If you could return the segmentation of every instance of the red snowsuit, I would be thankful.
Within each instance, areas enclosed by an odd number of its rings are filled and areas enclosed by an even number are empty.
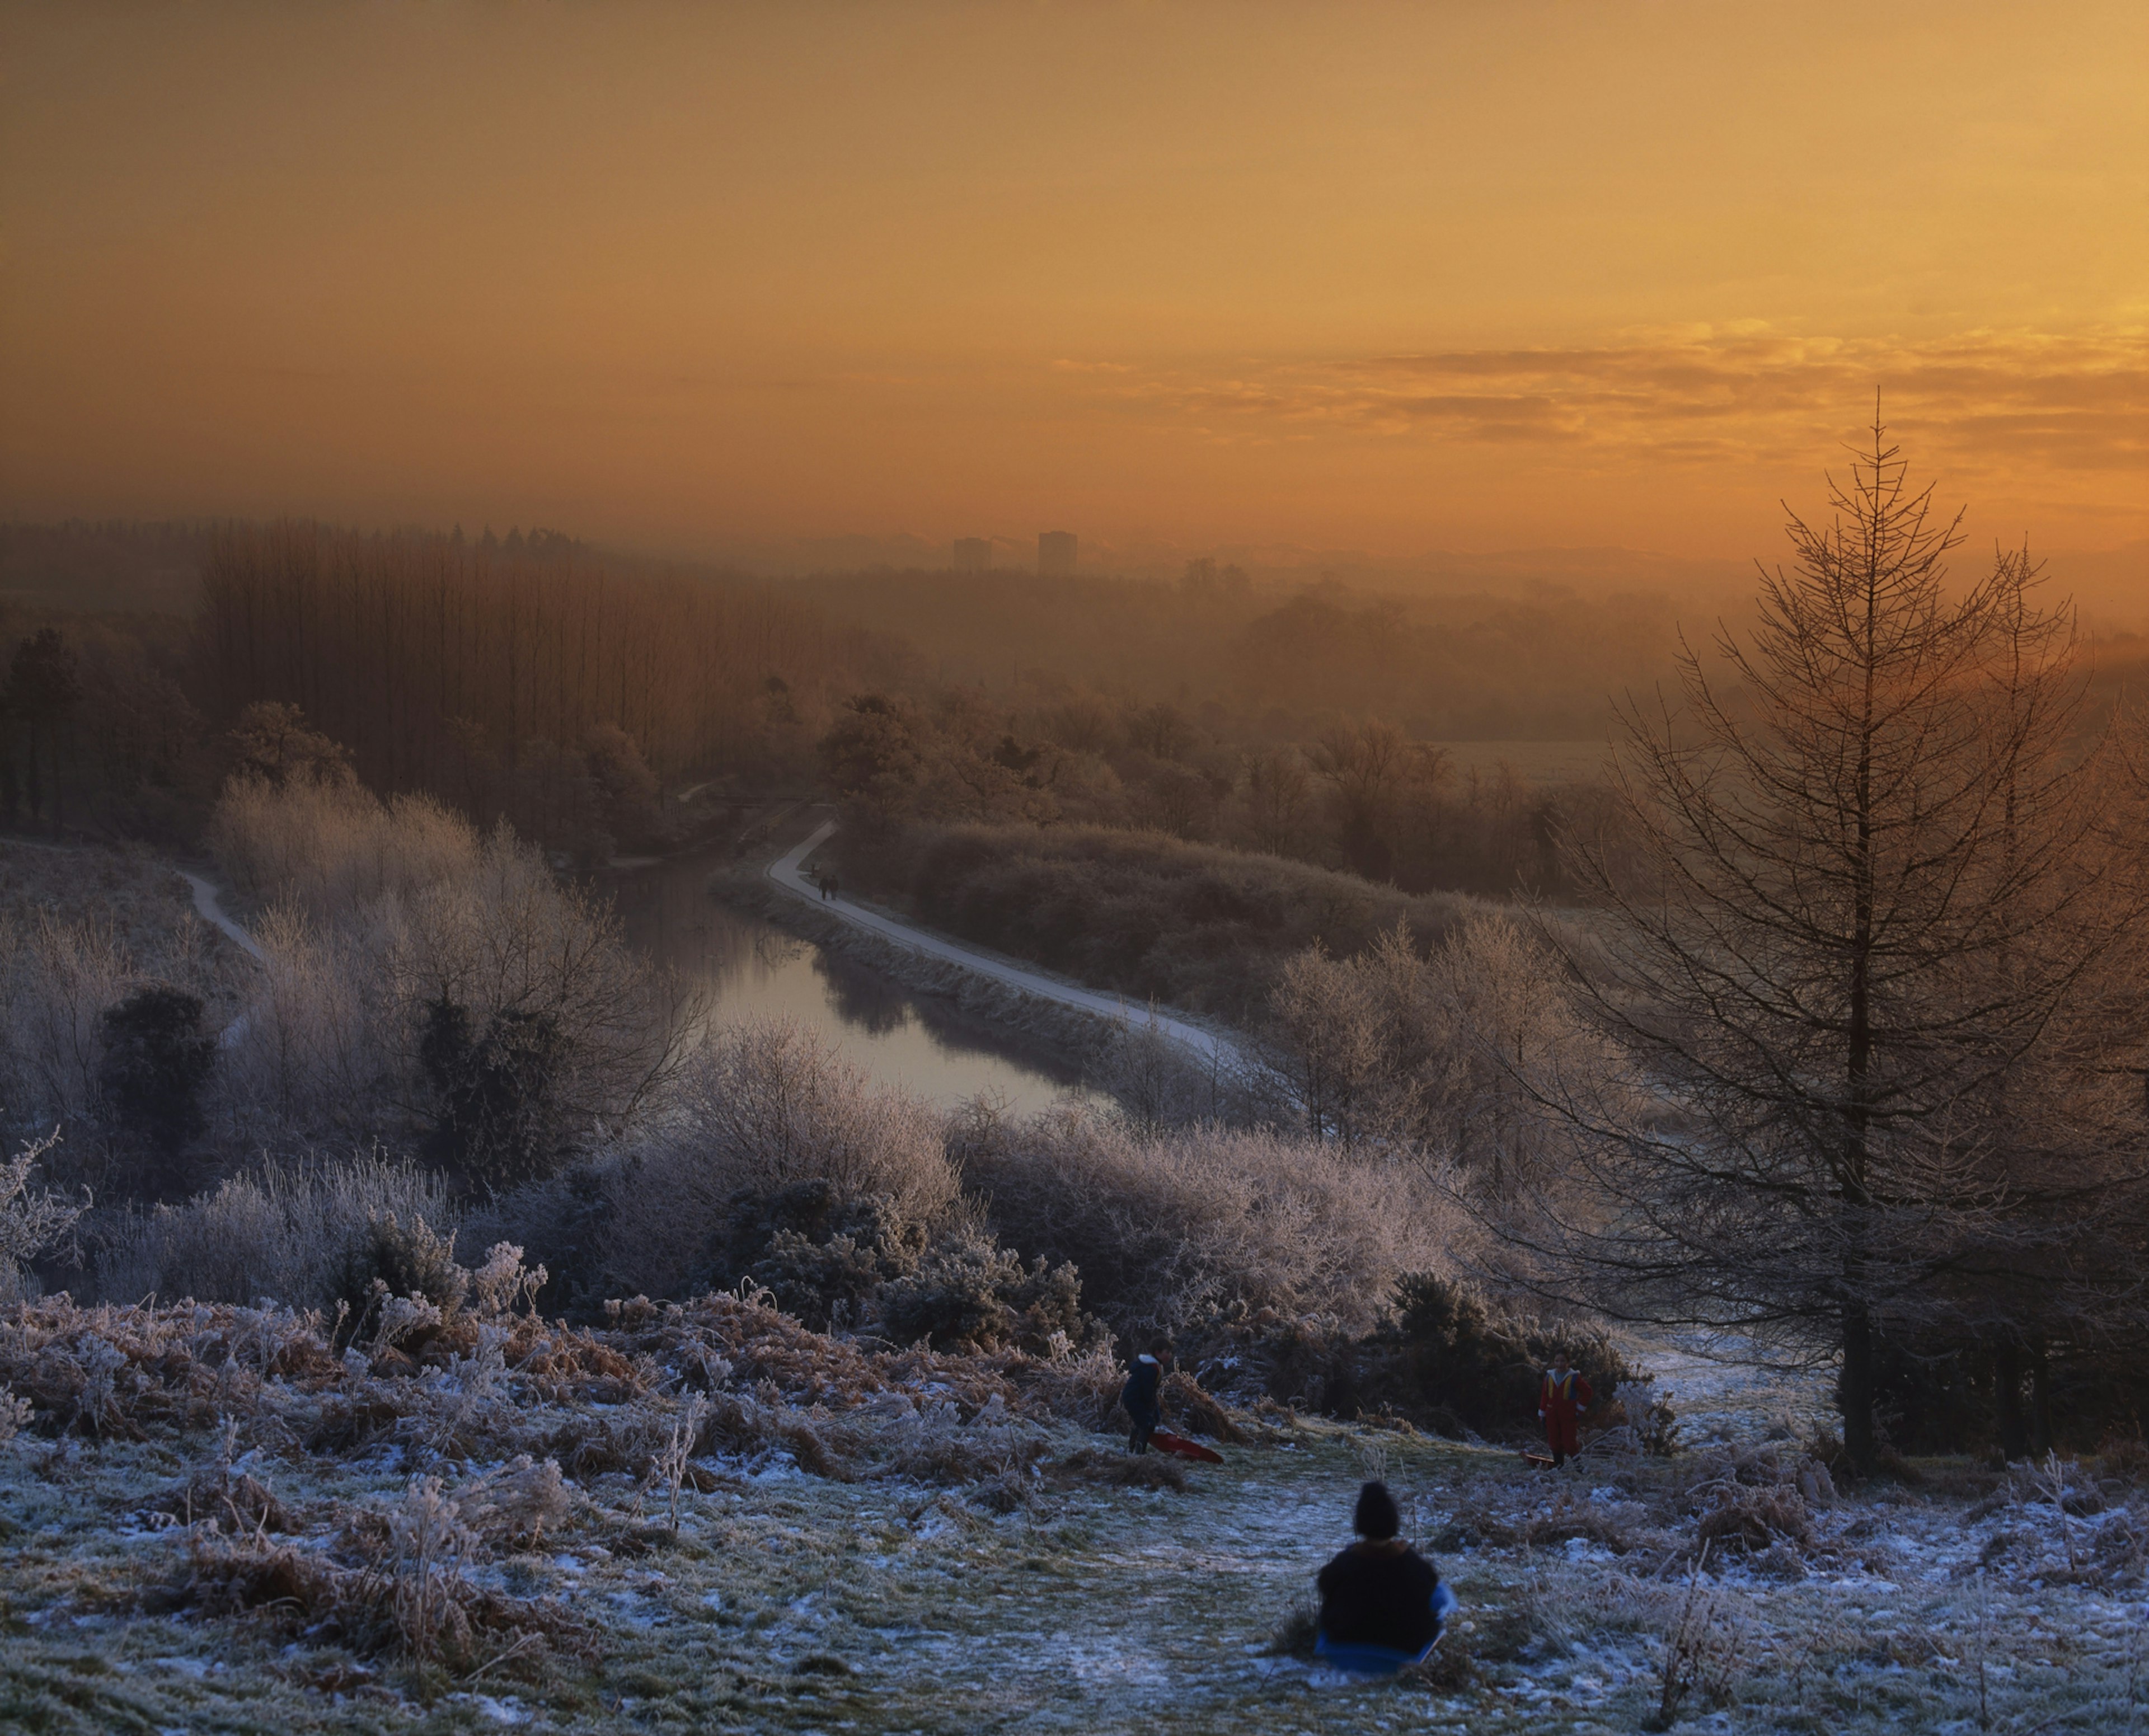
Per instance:
[[[1593,1389],[1578,1371],[1569,1370],[1564,1376],[1548,1371],[1544,1376],[1539,1396],[1539,1415],[1544,1422],[1548,1441],[1557,1464],[1578,1450],[1578,1424],[1579,1414],[1593,1401]]]

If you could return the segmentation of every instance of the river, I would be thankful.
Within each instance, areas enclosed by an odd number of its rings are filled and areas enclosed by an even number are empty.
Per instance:
[[[949,1108],[984,1094],[1019,1115],[1044,1109],[1073,1090],[1084,1096],[1077,1069],[1031,1044],[1017,1043],[944,999],[913,991],[885,975],[708,896],[711,873],[729,858],[719,853],[692,852],[647,866],[615,868],[605,876],[631,945],[679,972],[704,993],[713,1024],[782,1016],[813,1028],[873,1076]]]

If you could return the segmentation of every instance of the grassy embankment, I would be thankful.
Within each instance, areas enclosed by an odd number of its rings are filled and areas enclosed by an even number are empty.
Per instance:
[[[1225,1467],[1125,1484],[1115,1442],[1092,1431],[1103,1371],[974,1358],[863,1357],[762,1311],[717,1300],[677,1313],[627,1315],[593,1335],[496,1315],[503,1369],[471,1329],[337,1361],[302,1323],[240,1311],[8,1311],[0,1367],[38,1401],[33,1434],[0,1446],[8,1547],[1,1560],[0,1723],[45,1732],[532,1729],[1374,1731],[1434,1719],[1478,1729],[1632,1730],[1661,1707],[1665,1661],[1694,1678],[1679,1711],[1719,1730],[2142,1728],[2141,1552],[2149,1523],[2139,1484],[2072,1467],[2067,1515],[2036,1476],[1928,1465],[1925,1485],[1805,1498],[1794,1445],[1762,1443],[1776,1393],[1724,1401],[1722,1441],[1672,1458],[1605,1457],[1573,1476],[1527,1473],[1509,1454],[1271,1413],[1236,1416]],[[1422,1678],[1371,1687],[1329,1680],[1291,1649],[1311,1574],[1340,1538],[1354,1486],[1370,1464],[1383,1470],[1465,1603],[1464,1618]],[[697,1422],[665,1371],[691,1367],[714,1388]],[[519,1442],[566,1467],[564,1478],[501,1464]],[[683,1432],[677,1521],[662,1462]]]
[[[1286,959],[1316,943],[1342,957],[1359,952],[1402,922],[1422,951],[1489,904],[1463,893],[1409,894],[1354,876],[1277,858],[1104,827],[917,827],[891,835],[838,834],[844,888],[879,899],[922,923],[1100,988],[1251,1026],[1261,1024],[1277,972]]]

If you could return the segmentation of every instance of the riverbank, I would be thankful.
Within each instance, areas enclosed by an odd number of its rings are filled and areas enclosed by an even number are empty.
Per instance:
[[[1167,1123],[1208,1119],[1238,1121],[1276,1120],[1286,1113],[1257,1078],[1251,1084],[1239,1068],[1201,1064],[1179,1044],[1159,1035],[1137,1018],[1113,1015],[1039,994],[944,956],[927,953],[848,918],[843,910],[803,898],[771,881],[765,863],[747,860],[717,869],[707,882],[711,896],[882,974],[915,993],[941,998],[1018,1042],[1060,1055],[1079,1069],[1085,1084],[1111,1098],[1145,1123]]]
[[[838,829],[833,820],[824,822],[767,868],[766,875],[782,889],[805,903],[893,943],[1025,994],[1113,1023],[1145,1029],[1187,1052],[1197,1067],[1223,1074],[1245,1074],[1253,1066],[1241,1041],[1178,1011],[1134,1001],[1110,989],[1096,989],[1037,966],[925,928],[890,908],[825,890],[818,869],[809,875],[805,864],[817,861]]]

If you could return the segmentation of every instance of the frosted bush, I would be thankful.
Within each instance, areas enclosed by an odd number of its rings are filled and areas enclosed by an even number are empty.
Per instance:
[[[1059,1112],[998,1130],[967,1130],[961,1180],[985,1195],[998,1235],[1025,1254],[1075,1265],[1085,1304],[1122,1331],[1170,1330],[1235,1306],[1290,1316],[1322,1313],[1351,1331],[1375,1325],[1401,1275],[1445,1265],[1464,1225],[1412,1165],[1347,1152],[1334,1145],[1272,1133],[1199,1128],[1148,1135],[1110,1119]]]
[[[249,1302],[267,1295],[295,1306],[334,1309],[385,1221],[452,1225],[455,1215],[445,1177],[375,1152],[344,1161],[270,1162],[181,1205],[134,1210],[108,1224],[95,1266],[98,1291],[108,1300],[131,1301],[154,1294],[208,1301]]]
[[[20,1297],[25,1287],[23,1268],[29,1261],[55,1246],[71,1231],[86,1208],[49,1190],[30,1190],[31,1175],[58,1141],[54,1135],[27,1145],[16,1157],[0,1167],[0,1303]]]
[[[470,1056],[427,1051],[428,1011],[478,1040],[504,1029],[546,1033],[542,1077],[522,1081],[507,1120],[536,1130],[492,1180],[511,1182],[551,1168],[591,1128],[617,1131],[677,1065],[692,1009],[684,991],[628,951],[614,916],[582,889],[559,883],[541,853],[503,826],[487,836],[425,798],[400,798],[385,803],[357,787],[236,779],[228,786],[212,827],[214,847],[232,881],[264,908],[254,923],[263,955],[224,1056],[225,1124],[252,1143],[289,1146],[348,1128],[432,1142],[442,1163],[476,1165],[463,1106],[497,1097],[466,1076]]]
[[[324,1108],[377,1101],[396,1069],[400,1044],[389,986],[375,952],[355,938],[320,927],[293,907],[279,905],[254,924],[262,958],[223,1061],[224,1100],[232,1120],[259,1137],[295,1133],[332,1119]]]
[[[1271,1003],[1287,1070],[1310,1125],[1348,1145],[1400,1145],[1452,1159],[1483,1199],[1496,1200],[1556,1185],[1566,1150],[1560,1124],[1541,1107],[1538,1096],[1585,1080],[1608,1079],[1615,1070],[1605,1045],[1587,1029],[1573,1003],[1561,963],[1542,942],[1505,914],[1473,916],[1423,954],[1400,927],[1354,958],[1337,960],[1315,948],[1289,961]]]
[[[743,1190],[765,1192],[802,1181],[825,1180],[840,1200],[881,1195],[908,1221],[929,1224],[945,1216],[957,1201],[957,1180],[945,1152],[939,1117],[921,1099],[872,1082],[863,1069],[841,1058],[816,1032],[784,1020],[731,1027],[715,1034],[677,1081],[665,1114],[624,1160],[609,1190],[618,1208],[603,1242],[608,1267],[653,1295],[677,1291],[731,1220],[732,1195]]]
[[[467,1306],[480,1316],[505,1314],[519,1307],[530,1308],[548,1276],[544,1266],[526,1267],[523,1247],[504,1240],[492,1245],[483,1264],[471,1271]]]
[[[67,921],[43,911],[28,923],[0,923],[0,1092],[18,1114],[28,1104],[46,1126],[87,1116],[97,1107],[103,1053],[103,1015],[139,980],[135,963],[106,918]]]
[[[279,787],[259,777],[239,777],[229,782],[212,819],[209,839],[220,866],[243,895],[262,903],[288,903],[316,921],[332,922],[349,916],[389,894],[407,896],[474,873],[481,853],[478,833],[468,821],[429,797],[407,794],[384,802],[355,784],[289,783]]]

